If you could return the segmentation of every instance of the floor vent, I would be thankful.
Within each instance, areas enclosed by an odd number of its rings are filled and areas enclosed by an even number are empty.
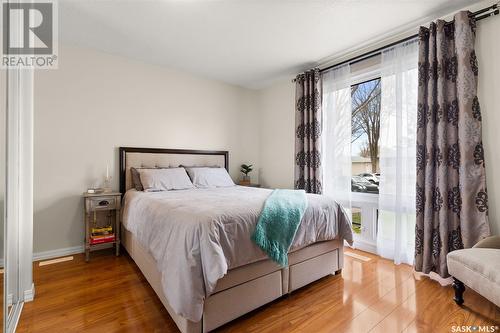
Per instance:
[[[44,266],[59,263],[73,260],[73,256],[66,256],[68,257],[63,257],[50,260],[43,261],[39,262],[39,266]]]
[[[367,262],[371,260],[371,258],[364,256],[351,252],[345,251],[347,252],[344,252],[345,255],[357,259]]]

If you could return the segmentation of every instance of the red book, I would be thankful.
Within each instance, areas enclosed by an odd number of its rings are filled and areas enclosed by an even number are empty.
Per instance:
[[[91,236],[90,243],[92,245],[106,243],[115,241],[115,235],[110,235],[108,236],[96,238],[92,238]]]

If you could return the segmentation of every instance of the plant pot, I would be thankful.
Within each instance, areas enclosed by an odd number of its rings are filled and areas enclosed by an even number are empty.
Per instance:
[[[243,176],[239,183],[241,185],[247,186],[250,185],[251,181],[250,183],[250,177],[248,176]]]

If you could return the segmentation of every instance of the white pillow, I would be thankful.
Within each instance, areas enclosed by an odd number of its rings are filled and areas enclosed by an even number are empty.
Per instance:
[[[225,168],[201,167],[196,167],[194,168],[188,168],[186,169],[194,185],[199,188],[227,187],[232,186],[236,186]]]
[[[143,186],[145,192],[161,191],[172,190],[189,189],[194,187],[187,174],[184,168],[160,168],[156,169],[138,169],[140,176],[141,182]]]

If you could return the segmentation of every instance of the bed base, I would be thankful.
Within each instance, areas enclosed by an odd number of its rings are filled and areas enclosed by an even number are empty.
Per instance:
[[[142,247],[133,235],[128,230],[123,230],[122,244],[140,269],[182,333],[198,333],[211,331],[257,308],[323,277],[340,272],[343,266],[343,242],[338,240],[320,242],[289,254],[289,267],[282,268],[270,260],[264,260],[238,268],[230,270],[226,276],[218,281],[215,293],[205,300],[203,319],[199,322],[192,322],[176,314],[170,306],[163,292],[161,284],[161,275],[157,268],[154,260],[147,250]]]

